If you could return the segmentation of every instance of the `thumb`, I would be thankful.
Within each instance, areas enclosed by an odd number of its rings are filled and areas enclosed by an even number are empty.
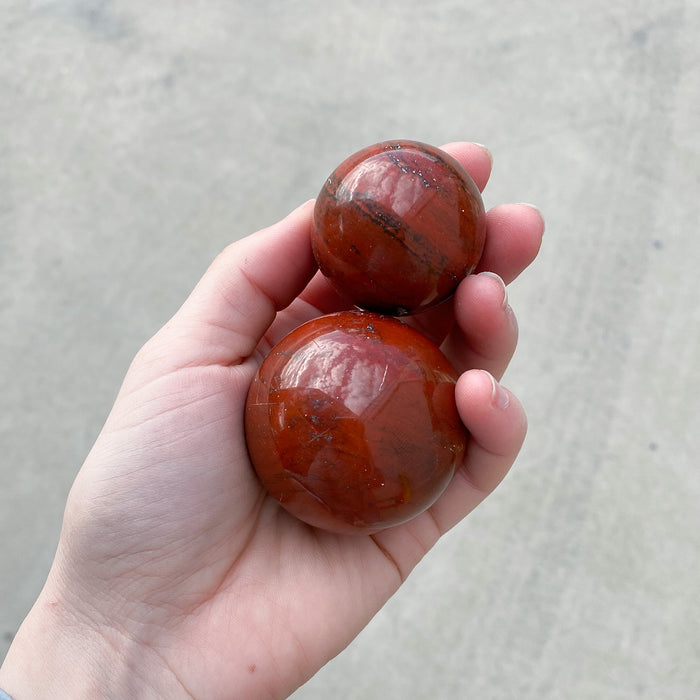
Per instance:
[[[239,364],[252,354],[259,341],[274,319],[277,312],[290,304],[302,291],[317,269],[310,243],[314,200],[309,200],[279,222],[230,245],[219,254],[180,309],[166,325],[141,350],[152,362],[154,350],[161,371],[191,366]]]

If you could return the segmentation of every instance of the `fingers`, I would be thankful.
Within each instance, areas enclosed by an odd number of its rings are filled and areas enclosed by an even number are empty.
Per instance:
[[[518,327],[516,318],[508,303],[508,297],[504,282],[495,273],[483,272],[466,278],[460,285],[455,296],[454,303],[455,325],[442,348],[459,373],[475,368],[485,369],[498,378],[502,376],[515,350],[518,337]]]
[[[544,219],[536,207],[526,204],[506,204],[497,206],[487,212],[487,232],[484,250],[476,272],[488,270],[497,273],[508,285],[535,259],[541,245],[544,228]]]
[[[277,311],[288,306],[305,287],[317,268],[312,254],[310,242],[313,201],[309,201],[292,212],[283,220],[229,246],[217,257],[181,308],[166,326],[149,342],[147,351],[166,346],[169,357],[180,366],[199,364],[237,364],[252,354],[260,339],[274,319]]]
[[[493,271],[509,284],[535,259],[540,247],[544,230],[544,220],[538,208],[528,204],[507,204],[496,206],[487,212],[487,232],[484,250],[476,272]],[[457,159],[468,172],[481,191],[484,189],[490,176],[492,165],[492,155],[487,148],[476,143],[456,142],[442,146],[442,149]]]
[[[488,212],[486,244],[482,258],[475,274],[469,275],[458,287],[453,302],[455,323],[442,347],[459,372],[478,367],[487,370],[500,379],[512,358],[518,338],[517,321],[509,305],[504,284],[513,280],[535,259],[541,245],[544,228],[543,218],[536,208],[526,204],[499,205]]]
[[[497,383],[490,374],[482,370],[472,370],[462,375],[457,383],[456,392],[457,406],[461,417],[470,434],[470,438],[462,467],[456,473],[446,491],[429,510],[442,534],[455,525],[491,493],[507,474],[523,444],[527,429],[527,419],[521,404],[511,392]]]
[[[485,146],[471,142],[452,142],[439,147],[456,159],[468,172],[481,192],[483,191],[489,179],[492,166],[492,154]]]

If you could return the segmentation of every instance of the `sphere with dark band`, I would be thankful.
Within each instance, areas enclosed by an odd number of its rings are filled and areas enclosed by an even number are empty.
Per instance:
[[[465,169],[452,157],[438,148],[417,141],[386,141],[366,148],[345,160],[329,177],[317,198],[314,213],[313,251],[320,269],[336,289],[358,307],[395,316],[419,312],[441,302],[453,294],[460,281],[476,267],[484,246],[486,227],[485,210],[479,190]]]
[[[308,524],[337,533],[371,533],[407,521],[427,509],[445,489],[465,452],[467,433],[458,415],[455,400],[456,372],[441,351],[423,335],[394,318],[363,311],[347,311],[320,317],[299,326],[270,351],[254,378],[248,394],[245,415],[246,438],[251,461],[265,488],[287,511]]]

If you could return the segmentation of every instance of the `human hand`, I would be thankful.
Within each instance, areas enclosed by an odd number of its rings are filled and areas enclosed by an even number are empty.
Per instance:
[[[486,247],[477,273],[463,280],[453,301],[412,320],[439,344],[461,374],[456,389],[457,410],[471,435],[465,459],[447,490],[431,508],[410,522],[370,536],[332,534],[309,527],[286,513],[263,489],[248,460],[243,427],[245,396],[257,368],[270,347],[302,322],[345,306],[316,270],[309,241],[313,203],[307,202],[279,223],[229,246],[216,260],[179,311],[136,355],[101,434],[77,476],[68,500],[59,547],[44,590],[18,634],[0,674],[0,685],[16,698],[149,697],[213,699],[286,697],[350,642],[397,589],[428,550],[497,486],[515,459],[525,435],[526,419],[518,399],[498,384],[517,342],[517,325],[500,278],[509,283],[535,258],[544,225],[538,211],[527,205],[503,205],[489,211]],[[489,154],[476,144],[456,143],[443,147],[465,166],[482,190],[489,178]]]

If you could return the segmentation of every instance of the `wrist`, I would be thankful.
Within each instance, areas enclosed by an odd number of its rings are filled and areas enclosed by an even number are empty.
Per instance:
[[[15,700],[72,699],[132,698],[137,699],[189,697],[151,651],[111,628],[99,627],[72,613],[59,598],[50,596],[44,590],[21,626],[0,669],[0,687]]]

